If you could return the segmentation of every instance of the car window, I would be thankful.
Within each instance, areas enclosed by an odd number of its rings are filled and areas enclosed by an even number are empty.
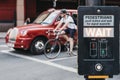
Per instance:
[[[51,13],[47,12],[49,13],[44,13],[39,15],[35,20],[33,23],[36,23],[41,24],[39,23],[43,22],[43,20]]]
[[[57,11],[50,13],[49,16],[45,17],[47,18],[40,24],[51,24],[55,19],[59,12]]]

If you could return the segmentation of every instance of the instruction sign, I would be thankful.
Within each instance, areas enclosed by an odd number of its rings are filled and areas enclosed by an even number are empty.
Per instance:
[[[114,16],[112,15],[84,15],[84,26],[114,26]]]

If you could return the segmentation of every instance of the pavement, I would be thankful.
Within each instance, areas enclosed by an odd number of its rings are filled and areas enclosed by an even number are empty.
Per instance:
[[[6,35],[6,32],[0,32],[0,39],[4,39]]]

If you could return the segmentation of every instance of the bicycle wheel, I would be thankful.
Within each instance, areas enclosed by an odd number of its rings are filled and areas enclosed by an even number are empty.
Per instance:
[[[50,59],[56,58],[59,54],[61,50],[61,45],[59,41],[60,40],[53,39],[51,39],[47,41],[45,45],[44,52],[45,56]]]

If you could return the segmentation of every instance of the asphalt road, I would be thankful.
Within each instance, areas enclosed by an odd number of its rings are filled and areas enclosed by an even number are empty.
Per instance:
[[[77,70],[77,57],[75,56],[70,57],[68,54],[63,54],[63,53],[58,57],[55,59],[48,59],[43,55],[31,55],[29,52],[25,51],[21,51],[17,52],[12,49],[7,47],[3,39],[0,39],[0,80],[85,80],[83,76],[78,75]],[[106,79],[109,80],[119,80],[120,78],[120,74],[111,79]]]

